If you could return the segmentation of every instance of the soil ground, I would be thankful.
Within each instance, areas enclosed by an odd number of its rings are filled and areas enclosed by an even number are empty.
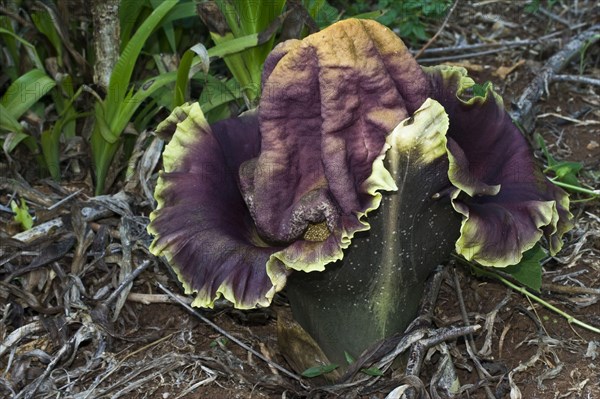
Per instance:
[[[37,384],[35,398],[177,398],[196,399],[333,397],[384,398],[401,382],[402,369],[389,372],[372,385],[364,383],[349,388],[314,389],[315,381],[305,380],[308,389],[233,342],[176,303],[165,303],[158,281],[176,293],[182,292],[165,265],[146,251],[148,238],[143,231],[149,208],[140,201],[132,214],[108,217],[86,225],[73,214],[84,205],[85,194],[93,195],[87,179],[73,180],[60,185],[30,179],[30,185],[50,198],[84,188],[83,195],[52,212],[37,211],[39,222],[61,216],[65,225],[27,247],[11,240],[18,228],[3,214],[0,261],[0,318],[0,397],[10,397]],[[578,326],[497,281],[473,276],[465,267],[450,264],[434,310],[434,325],[439,327],[464,325],[454,280],[460,284],[469,323],[483,326],[474,336],[474,355],[490,376],[479,376],[463,337],[446,343],[462,387],[459,398],[500,398],[600,398],[600,335]],[[474,50],[442,54],[425,52],[421,58],[423,64],[455,63],[466,67],[477,82],[491,81],[509,104],[518,98],[547,60],[577,34],[600,20],[596,2],[564,2],[550,12],[525,13],[525,2],[499,1],[460,2],[442,32],[429,48],[454,47],[461,39],[473,44],[537,39],[551,33],[558,34],[529,46],[500,48],[492,54],[476,55]],[[584,194],[572,194],[576,226],[567,236],[563,252],[545,262],[541,298],[587,324],[600,327],[600,203]],[[597,86],[574,82],[548,82],[548,91],[537,104],[536,132],[542,136],[555,159],[583,163],[580,180],[591,187],[600,188],[600,99]],[[225,308],[200,312],[226,332],[283,367],[290,368],[277,347],[277,314],[288,311],[284,297],[278,297],[274,308],[245,312]],[[600,49],[596,43],[559,73],[572,76],[599,76]],[[136,266],[150,260],[150,266],[127,287],[124,295],[107,307],[103,304],[127,274],[122,257],[129,255]],[[429,391],[442,359],[439,349],[427,356],[420,378]],[[35,204],[35,194],[7,180],[2,181],[0,200],[4,205],[14,190]],[[459,54],[458,58],[446,62],[438,57]],[[569,294],[559,287],[579,287]],[[8,347],[8,337],[16,338]],[[143,300],[160,302],[144,304]]]

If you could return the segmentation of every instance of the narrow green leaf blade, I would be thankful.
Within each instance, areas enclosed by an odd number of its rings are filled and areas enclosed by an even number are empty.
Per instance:
[[[185,102],[189,78],[189,73],[193,58],[195,53],[191,50],[187,50],[182,57],[178,67],[175,87],[175,91],[173,103],[173,108],[182,104]]]
[[[371,368],[363,369],[360,371],[370,376],[382,376],[384,373],[379,368],[375,367],[369,367]]]
[[[362,13],[360,14],[354,15],[350,18],[363,19],[376,19],[384,15],[388,11],[385,9],[381,10],[377,10],[369,12]]]
[[[39,31],[46,36],[55,49],[57,53],[57,59],[60,65],[62,65],[63,47],[61,38],[54,24],[52,14],[43,10],[42,12],[36,12],[31,14],[32,20]]]
[[[112,125],[112,132],[121,132],[127,125],[135,112],[145,99],[164,86],[175,82],[177,78],[177,72],[171,72],[146,80],[129,100],[125,102]]]
[[[178,3],[175,1],[165,1],[156,8],[142,24],[130,40],[119,58],[113,70],[109,84],[106,103],[107,107],[106,115],[107,119],[113,118],[121,107],[129,85],[133,70],[143,46],[150,35],[169,11]]]
[[[345,351],[344,350],[344,354],[346,362],[350,365],[350,364],[354,363],[355,359],[352,355]]]
[[[305,370],[301,375],[304,377],[308,378],[312,378],[316,377],[329,373],[333,371],[339,367],[337,364],[328,364],[326,365],[322,365],[311,367]]]
[[[42,70],[44,69],[44,65],[39,56],[35,47],[31,43],[17,35],[15,33],[3,28],[0,28],[0,34],[8,35],[18,41],[24,45],[31,59],[35,65],[37,69]]]
[[[47,168],[52,178],[57,181],[60,180],[60,144],[55,135],[53,130],[47,130],[41,133],[41,145],[43,157]]]
[[[259,34],[251,34],[244,36],[240,37],[227,41],[222,42],[209,49],[208,52],[209,57],[216,57],[220,58],[228,55],[237,53],[247,49],[259,45]]]

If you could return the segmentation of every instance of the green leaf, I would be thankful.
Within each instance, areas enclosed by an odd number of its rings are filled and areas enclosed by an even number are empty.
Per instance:
[[[521,284],[537,292],[540,292],[542,281],[542,269],[541,262],[546,256],[546,254],[540,245],[538,244],[531,249],[525,252],[521,261],[517,265],[509,266],[501,270],[510,275]]]
[[[569,186],[562,186],[570,190],[574,190],[573,187],[583,188],[577,176],[583,166],[580,162],[569,162],[565,161],[561,162],[557,161],[549,152],[542,136],[538,132],[534,136],[535,140],[542,151],[546,160],[548,167],[543,171],[546,173],[552,171],[556,178],[551,179],[556,185],[561,185],[557,183],[565,183]]]
[[[350,354],[348,352],[344,351],[345,360],[349,365],[355,362],[355,358]]]
[[[17,79],[19,75],[17,66],[19,62],[18,61],[20,57],[16,38],[8,34],[4,36],[4,41],[5,56],[6,54],[4,69],[11,82]],[[14,34],[13,21],[7,16],[0,15],[0,28],[5,30]]]
[[[195,52],[192,50],[187,50],[182,57],[178,66],[173,104],[173,108],[182,104],[186,101],[186,97],[189,78],[189,74],[192,62]]]
[[[372,20],[382,17],[388,11],[384,9],[385,10],[379,10],[368,12],[363,13],[352,16],[348,18],[365,19],[374,19]]]
[[[172,22],[167,20],[166,17],[161,26],[164,32],[172,52],[175,53],[176,51],[176,44],[174,28]],[[149,0],[155,10],[164,0]]]
[[[29,135],[21,131],[19,132],[12,132],[8,134],[4,140],[3,145],[3,150],[9,155],[17,146],[19,144],[28,140],[35,142],[35,140]]]
[[[487,92],[491,85],[491,81],[487,81],[483,84],[475,84],[475,85],[471,87],[473,94],[474,97],[485,97]]]
[[[21,76],[11,84],[4,95],[0,100],[0,104],[4,106],[9,115],[16,119],[20,117],[46,94],[56,86],[56,82],[46,75],[45,71],[38,69],[33,69]]]
[[[10,205],[12,210],[15,214],[14,219],[16,222],[20,223],[24,230],[30,230],[33,226],[33,220],[29,212],[28,207],[24,199],[19,199],[20,205],[14,200],[12,200]]]
[[[23,128],[15,117],[11,115],[5,107],[0,102],[0,130],[5,130],[11,132],[17,132],[24,133]]]
[[[121,107],[127,91],[133,71],[139,55],[147,39],[165,16],[177,3],[176,1],[163,1],[148,17],[142,24],[130,40],[120,56],[112,72],[109,84],[107,97],[105,101],[107,105],[106,114],[106,119],[111,121]],[[113,133],[120,135],[120,131]]]
[[[43,34],[44,34],[53,46],[57,53],[57,62],[61,67],[63,63],[63,47],[62,40],[54,24],[55,22],[51,13],[44,11],[40,12],[36,12],[31,14],[32,21],[33,21],[37,29]]]
[[[255,46],[259,43],[259,34],[251,34],[222,42],[210,48],[208,52],[209,57],[217,57],[221,58],[231,54],[235,54]]]
[[[8,35],[18,41],[25,46],[27,52],[29,56],[35,65],[38,70],[44,70],[44,65],[40,58],[34,45],[22,38],[13,32],[3,28],[0,28],[0,34]]]
[[[131,33],[134,29],[136,21],[148,11],[143,8],[147,6],[146,1],[140,0],[120,0],[119,8],[120,28],[121,49],[125,48],[131,37]]]
[[[95,121],[99,132],[105,141],[109,143],[114,143],[118,140],[119,136],[112,131],[110,126],[106,120],[104,106],[100,103],[96,103],[95,110]]]
[[[320,376],[324,374],[330,373],[339,367],[337,364],[328,364],[326,365],[322,365],[311,367],[305,370],[301,375],[304,377],[308,378],[312,378]]]
[[[116,119],[120,122],[112,124],[113,130],[121,132],[127,125],[133,116],[138,107],[143,103],[143,101],[159,89],[167,85],[175,82],[177,78],[177,72],[171,72],[146,80],[130,99],[125,103]]]
[[[361,372],[370,376],[382,376],[384,373],[379,368],[375,367],[371,367],[366,369],[361,369]]]
[[[577,175],[583,167],[582,163],[576,162],[571,162],[563,161],[555,164],[551,167],[547,168],[546,171],[552,171],[556,174],[556,179],[562,182],[575,186],[582,187],[577,177]]]
[[[234,79],[230,79],[224,83],[211,75],[206,75],[205,77],[204,88],[198,100],[199,103],[204,113],[207,114],[212,110],[224,104],[234,101],[242,99],[242,91],[238,82]]]
[[[60,180],[60,166],[59,143],[55,139],[53,134],[53,130],[47,130],[41,133],[41,142],[42,152],[46,165],[51,176],[56,181]]]

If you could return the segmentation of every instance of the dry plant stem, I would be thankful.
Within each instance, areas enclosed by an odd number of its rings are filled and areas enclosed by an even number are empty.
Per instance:
[[[473,333],[481,329],[481,325],[470,325],[472,326],[458,327],[451,327],[438,329],[434,331],[434,335],[428,338],[417,341],[413,346],[407,367],[406,375],[418,376],[426,353],[428,349],[441,343],[451,341],[464,336],[472,336]]]
[[[533,294],[526,289],[515,284],[496,273],[484,270],[477,266],[471,264],[471,267],[475,268],[478,272],[490,277],[497,279],[503,283],[516,291],[541,304],[547,308],[564,317],[570,324],[574,324],[593,332],[600,334],[600,328],[588,324],[576,318],[561,310],[537,296]]]
[[[542,36],[534,40],[524,40],[504,41],[488,43],[482,43],[466,45],[461,45],[449,47],[431,48],[427,48],[424,52],[424,54],[439,54],[457,52],[461,53],[463,58],[470,58],[469,53],[465,54],[465,50],[476,50],[493,48],[497,51],[503,48],[519,47],[540,44],[546,44],[550,41],[559,41],[556,37],[568,31],[575,30],[583,27],[589,25],[588,23],[581,23],[564,30],[556,31],[550,34]]]
[[[50,235],[64,227],[64,222],[62,218],[55,218],[44,223],[33,227],[32,229],[16,234],[11,238],[24,242],[32,242],[39,238]],[[110,216],[113,212],[107,209],[84,208],[81,213],[85,212],[84,219],[86,222]]]
[[[521,124],[524,130],[528,134],[532,134],[535,124],[534,111],[534,105],[540,99],[544,92],[548,92],[547,87],[553,76],[565,67],[573,58],[579,54],[582,48],[600,39],[600,24],[596,24],[586,30],[574,38],[562,49],[548,60],[541,70],[525,90],[519,99],[513,106],[513,110],[510,115],[514,120]]]
[[[426,293],[421,303],[419,311],[419,315],[416,320],[412,323],[407,330],[411,331],[416,327],[427,328],[432,329],[432,319],[433,313],[443,278],[445,277],[445,269],[438,269],[430,278],[426,287]],[[418,376],[423,362],[423,358],[425,354],[421,339],[412,346],[405,372],[406,375]]]
[[[239,340],[199,313],[187,304],[179,299],[178,297],[160,283],[157,283],[158,287],[166,294],[193,315],[197,317],[216,331],[228,338],[228,339],[254,355],[276,369],[299,382],[304,389],[308,388],[303,382],[300,376],[271,361],[261,354]]]
[[[597,79],[585,76],[573,75],[556,75],[552,77],[553,81],[559,81],[570,82],[581,83],[589,85],[600,86],[600,79]]]
[[[29,335],[38,333],[44,330],[42,323],[40,321],[36,321],[20,327],[14,330],[4,341],[0,343],[0,358],[8,350],[14,345],[22,339]]]
[[[39,388],[57,366],[60,360],[71,351],[79,345],[83,341],[92,337],[92,331],[85,323],[79,329],[57,352],[54,356],[52,360],[47,366],[44,372],[30,384],[25,387],[14,399],[29,399],[33,398]]]
[[[429,46],[434,42],[444,29],[448,22],[450,17],[455,9],[459,1],[460,0],[455,0],[453,4],[447,14],[442,24],[438,30],[434,35],[419,51],[413,58],[418,59]]]
[[[118,370],[122,364],[124,364],[127,359],[156,345],[172,337],[175,333],[172,333],[159,339],[132,352],[129,353],[120,360],[117,367],[112,368],[109,372],[104,374],[101,378],[96,378],[93,385],[87,390],[88,394],[83,399],[87,399],[96,389],[99,385]],[[102,391],[102,393],[108,392],[111,388]]]
[[[556,21],[568,27],[571,23],[563,18],[551,12],[543,7],[539,7],[539,11],[543,14],[547,16],[551,19]]]
[[[120,285],[111,294],[106,300],[104,300],[102,304],[105,306],[109,305],[118,298],[122,291],[138,277],[151,263],[150,261],[146,260],[144,262],[124,278]]]
[[[474,348],[474,340],[472,334],[469,334],[465,342],[468,354],[475,365],[478,375],[481,380],[485,380],[489,375],[483,368],[478,359],[475,355],[473,348]],[[457,297],[459,304],[459,308],[463,318],[464,323],[469,326],[469,321],[463,297],[459,279],[455,268],[454,270],[453,277],[455,290],[456,290]],[[491,390],[489,386],[484,385],[484,389],[488,398],[491,399],[495,399],[495,397]]]
[[[151,294],[135,293],[133,292],[128,294],[127,299],[128,301],[140,303],[146,305],[157,303],[168,304],[179,303],[173,299],[169,296],[165,294]],[[191,299],[176,294],[179,300],[187,304],[191,304]]]
[[[592,288],[575,286],[568,286],[549,283],[545,283],[541,285],[543,290],[561,293],[580,295],[591,295],[600,296],[600,289],[596,288]]]
[[[62,205],[79,194],[84,190],[82,189],[80,189],[76,191],[67,196],[61,200],[57,202],[51,206],[46,209],[48,210],[52,210]]]
[[[499,54],[497,53],[502,50],[498,48],[494,49],[476,52],[465,54],[460,54],[444,56],[432,58],[425,58],[419,59],[419,63],[424,64],[437,64],[442,63],[447,61],[464,60],[491,54]]]

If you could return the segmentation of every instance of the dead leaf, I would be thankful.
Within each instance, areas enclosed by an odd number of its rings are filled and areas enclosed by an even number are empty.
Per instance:
[[[587,144],[586,148],[590,151],[597,149],[600,145],[597,141],[593,140],[592,140]]]
[[[503,66],[499,67],[496,71],[493,72],[493,75],[497,76],[504,80],[510,74],[516,69],[525,63],[525,60],[521,59],[516,63],[511,66]]]

